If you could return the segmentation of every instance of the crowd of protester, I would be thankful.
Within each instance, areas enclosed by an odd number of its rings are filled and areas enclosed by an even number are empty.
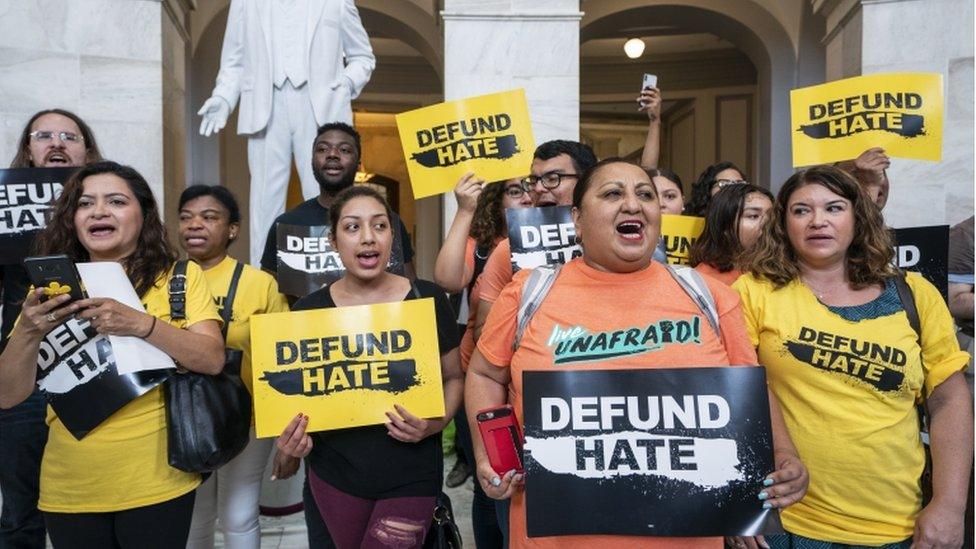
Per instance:
[[[240,234],[241,215],[235,197],[223,186],[191,185],[178,198],[179,244],[187,257],[185,319],[173,318],[167,291],[180,255],[168,239],[149,185],[135,169],[102,159],[92,131],[76,114],[56,109],[39,112],[26,123],[11,167],[75,167],[34,246],[34,255],[65,254],[75,262],[110,261],[121,263],[146,310],[143,314],[107,297],[70,301],[67,295],[43,301],[19,265],[3,269],[3,352],[0,358],[0,485],[3,501],[0,548],[44,548],[46,534],[55,548],[212,547],[218,528],[227,548],[259,547],[259,497],[264,467],[273,452],[274,479],[295,476],[303,459],[305,515],[311,547],[418,547],[423,543],[444,477],[441,431],[454,418],[462,458],[473,475],[472,523],[477,547],[591,547],[956,548],[971,542],[973,249],[973,217],[952,229],[948,301],[923,277],[893,267],[893,243],[881,213],[889,194],[888,157],[877,147],[848,162],[802,169],[785,181],[776,197],[729,161],[708,165],[686,193],[680,177],[659,163],[660,93],[648,88],[639,98],[649,129],[640,165],[616,158],[598,160],[587,144],[559,139],[539,145],[525,177],[491,183],[467,173],[454,188],[458,209],[437,257],[433,282],[415,279],[410,234],[379,192],[353,183],[362,148],[357,130],[343,123],[325,124],[310,145],[319,194],[275,220],[296,225],[331,225],[329,240],[345,267],[343,277],[304,297],[282,295],[277,284],[276,222],[257,270],[230,256],[227,248]],[[477,410],[510,403],[521,418],[523,372],[550,369],[553,358],[546,339],[557,324],[603,331],[704,312],[663,263],[661,225],[663,214],[704,216],[706,228],[691,248],[689,261],[714,300],[715,314],[692,351],[672,347],[573,366],[584,370],[764,366],[768,376],[774,466],[757,489],[757,505],[780,510],[786,534],[718,539],[603,536],[527,537],[523,474],[497,473],[489,463],[475,417]],[[424,419],[397,405],[383,425],[308,433],[309,416],[299,413],[275,440],[251,437],[244,451],[206,479],[168,465],[164,399],[159,387],[136,398],[80,441],[71,435],[36,388],[38,345],[51,330],[73,314],[90,322],[100,334],[140,337],[172,356],[184,369],[213,375],[222,369],[226,348],[243,352],[239,375],[251,385],[250,319],[253,315],[434,298],[446,416]],[[505,212],[509,208],[570,206],[582,256],[563,264],[544,299],[524,326],[517,321],[529,270],[513,273]],[[855,344],[868,341],[904,350],[906,360],[898,367],[899,383],[885,390],[804,365],[782,349],[801,327]],[[386,270],[394,248],[403,251],[402,275]],[[221,326],[220,309],[234,306],[229,326]],[[930,468],[931,492],[923,499],[923,472]],[[923,446],[921,414],[929,441]]]

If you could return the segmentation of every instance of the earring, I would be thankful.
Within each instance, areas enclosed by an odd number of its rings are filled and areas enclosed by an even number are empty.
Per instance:
[[[581,236],[577,235],[575,235],[574,238],[574,243],[577,245],[582,245],[582,240]]]

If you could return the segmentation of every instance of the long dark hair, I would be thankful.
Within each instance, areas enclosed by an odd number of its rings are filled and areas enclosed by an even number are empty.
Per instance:
[[[738,236],[738,224],[748,195],[755,193],[761,194],[774,201],[773,195],[767,190],[752,184],[730,186],[719,191],[712,199],[707,211],[704,231],[698,239],[692,244],[689,255],[689,261],[692,267],[704,262],[722,272],[728,272],[735,268],[744,250]]]
[[[496,239],[506,237],[507,225],[503,202],[507,181],[491,182],[485,186],[478,198],[476,207],[469,234],[474,239],[479,248],[490,249],[494,247]]]
[[[853,239],[847,250],[846,267],[848,280],[853,288],[858,289],[877,284],[883,284],[886,279],[898,275],[892,263],[894,255],[892,238],[885,225],[881,212],[854,178],[839,168],[827,165],[819,165],[796,173],[788,179],[779,192],[763,231],[754,247],[745,254],[743,261],[749,271],[756,276],[772,281],[777,289],[800,276],[797,256],[786,230],[789,200],[793,193],[803,186],[817,184],[844,198],[851,201],[854,222]]]
[[[31,128],[36,120],[47,114],[57,114],[73,120],[79,128],[86,148],[86,163],[97,162],[102,160],[94,135],[89,126],[78,116],[70,111],[55,108],[40,111],[34,114],[29,120],[23,129],[18,142],[17,152],[10,164],[10,168],[25,168],[34,167],[29,150]]]
[[[692,186],[692,194],[690,202],[686,205],[686,212],[691,215],[698,216],[704,216],[712,197],[711,190],[715,184],[717,174],[726,169],[734,169],[740,173],[744,179],[748,179],[745,173],[733,163],[728,161],[723,161],[711,165],[702,172],[696,181]]]
[[[83,183],[86,178],[102,174],[112,174],[124,180],[140,205],[143,221],[134,253],[120,260],[138,295],[143,296],[176,261],[177,255],[168,240],[166,230],[161,220],[160,212],[148,183],[134,168],[109,161],[103,161],[87,165],[79,170],[65,183],[62,193],[54,205],[50,222],[38,236],[35,243],[35,252],[40,255],[65,254],[75,262],[85,262],[90,260],[90,255],[79,240],[74,221],[79,201],[84,189]]]

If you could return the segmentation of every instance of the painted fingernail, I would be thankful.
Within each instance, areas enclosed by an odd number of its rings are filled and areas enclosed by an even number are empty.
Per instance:
[[[501,482],[501,479],[497,476],[496,476],[491,479],[491,484],[496,487],[500,486]]]
[[[271,481],[269,482],[273,482],[277,480],[277,477],[275,475],[271,475],[269,480]]]
[[[775,481],[771,478],[765,478],[762,485],[767,487],[773,485]]]
[[[770,509],[773,507],[771,503],[767,502],[764,502],[762,506],[763,509]]]
[[[765,491],[761,491],[758,495],[758,499],[762,500],[766,500],[769,496],[767,492]]]

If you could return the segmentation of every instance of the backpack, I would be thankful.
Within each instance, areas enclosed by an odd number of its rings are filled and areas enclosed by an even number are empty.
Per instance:
[[[561,265],[539,267],[534,269],[524,282],[518,311],[515,338],[513,342],[513,351],[517,350],[527,327],[553,285],[562,267]],[[721,339],[720,321],[715,301],[705,281],[697,271],[687,266],[664,265],[673,278],[698,307],[717,336]]]

